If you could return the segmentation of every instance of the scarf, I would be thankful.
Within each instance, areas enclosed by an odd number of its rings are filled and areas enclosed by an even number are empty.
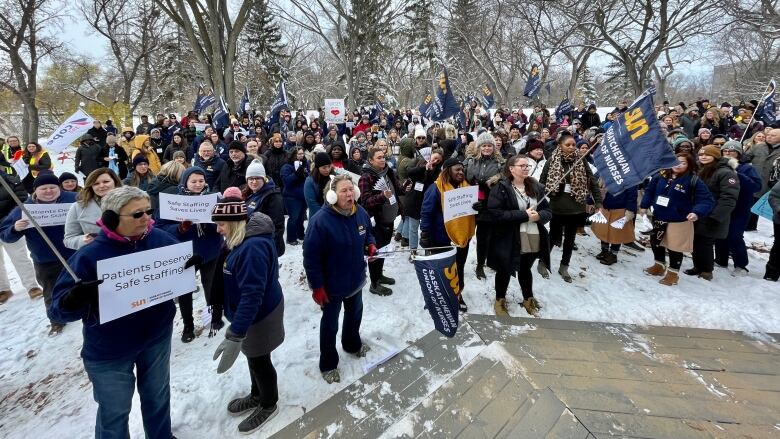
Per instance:
[[[476,215],[469,215],[457,218],[444,223],[447,233],[453,243],[460,248],[465,248],[475,234],[476,220]],[[444,208],[444,193],[450,190],[457,189],[450,183],[444,183],[441,173],[434,183],[441,194],[442,212]],[[470,185],[464,180],[457,188],[467,187]]]
[[[550,164],[548,172],[547,187],[550,188],[550,195],[556,195],[560,193],[561,189],[561,183],[566,184],[564,162],[568,164],[571,170],[567,177],[571,188],[571,195],[579,204],[585,204],[588,193],[588,178],[583,159],[578,161],[579,155],[578,151],[568,155],[561,154],[560,149],[556,149],[552,156],[549,160]]]

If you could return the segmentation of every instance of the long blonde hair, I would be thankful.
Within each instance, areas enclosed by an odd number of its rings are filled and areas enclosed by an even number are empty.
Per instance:
[[[225,243],[228,249],[232,250],[243,242],[246,236],[246,228],[247,220],[243,220],[239,221],[226,221],[226,228]]]

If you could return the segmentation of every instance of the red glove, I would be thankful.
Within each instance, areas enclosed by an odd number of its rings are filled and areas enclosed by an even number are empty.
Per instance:
[[[376,255],[377,253],[377,247],[373,244],[369,244],[366,249],[367,249],[367,255],[370,257],[372,257]]]
[[[321,307],[324,307],[325,304],[329,302],[329,300],[324,288],[325,287],[319,287],[321,288],[314,289],[312,295],[313,300]]]
[[[178,229],[179,233],[186,233],[191,227],[193,223],[190,221],[184,221],[179,224]]]

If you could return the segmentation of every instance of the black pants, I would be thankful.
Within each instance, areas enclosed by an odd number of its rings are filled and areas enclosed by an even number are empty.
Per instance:
[[[650,236],[650,241],[655,261],[665,265],[667,251],[669,255],[669,268],[675,270],[679,270],[681,266],[683,258],[683,254],[680,252],[668,250],[661,245],[661,240],[658,239],[658,235],[654,229]]]
[[[694,237],[692,257],[694,268],[702,272],[712,272],[714,268],[714,238],[704,236],[700,234],[695,234]]]
[[[773,245],[770,251],[769,259],[766,265],[766,276],[776,280],[780,274],[780,224],[776,223],[773,223],[774,237]]]
[[[755,231],[757,228],[758,220],[759,216],[751,212],[747,223],[746,230],[747,231]],[[759,197],[754,197],[753,204],[759,200]]]
[[[484,266],[490,241],[491,234],[490,231],[490,223],[477,223],[476,234],[476,244],[477,262],[478,266]]]
[[[459,283],[459,290],[462,295],[465,284],[464,280],[465,276],[465,264],[467,259],[469,248],[468,244],[465,248],[457,248],[456,253],[456,266],[458,271]]]
[[[495,278],[496,299],[505,298],[510,280],[513,274],[517,276],[524,299],[533,298],[533,277],[531,272],[531,268],[538,257],[538,253],[534,254],[526,254],[522,257],[519,269],[516,273],[512,273],[501,271],[497,271]]]
[[[343,303],[344,315],[342,326],[342,347],[346,353],[357,353],[363,345],[359,333],[363,311],[362,292],[358,292],[349,298],[331,297],[322,309],[322,313],[320,328],[320,355],[319,366],[321,372],[329,371],[337,368],[339,360],[336,344],[339,327],[339,317]]]
[[[393,224],[383,224],[377,223],[373,230],[377,249],[381,248],[390,243],[393,233]],[[383,274],[384,258],[380,258],[368,263],[371,284],[375,284]]]
[[[37,281],[42,289],[47,318],[49,315],[49,309],[51,302],[54,285],[61,271],[63,270],[62,265],[58,260],[54,262],[42,263],[34,262],[33,264]],[[55,322],[58,323],[65,323],[63,322]]]
[[[214,272],[218,258],[214,259],[203,264],[198,270],[201,276],[201,282],[207,301],[210,299],[214,277]],[[193,293],[179,296],[178,300],[181,317],[185,327],[190,329],[194,328],[193,309]],[[212,306],[212,321],[222,319],[222,305]]]
[[[561,265],[569,265],[573,251],[577,230],[577,228],[584,225],[585,219],[585,214],[563,215],[554,213],[550,222],[550,239],[552,243],[560,243],[562,239],[562,250]]]
[[[277,374],[271,360],[271,353],[262,356],[247,358],[252,385],[251,392],[251,396],[260,400],[260,405],[264,408],[271,408],[275,406],[278,401],[278,397]]]

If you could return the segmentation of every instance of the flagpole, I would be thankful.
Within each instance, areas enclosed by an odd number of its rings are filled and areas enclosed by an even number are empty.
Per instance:
[[[762,104],[764,104],[769,94],[769,88],[775,78],[771,78],[762,97],[761,101],[756,108],[756,112]],[[754,122],[757,115],[755,112],[752,116],[750,121],[743,132],[740,141],[741,145],[744,140],[745,136]]]

